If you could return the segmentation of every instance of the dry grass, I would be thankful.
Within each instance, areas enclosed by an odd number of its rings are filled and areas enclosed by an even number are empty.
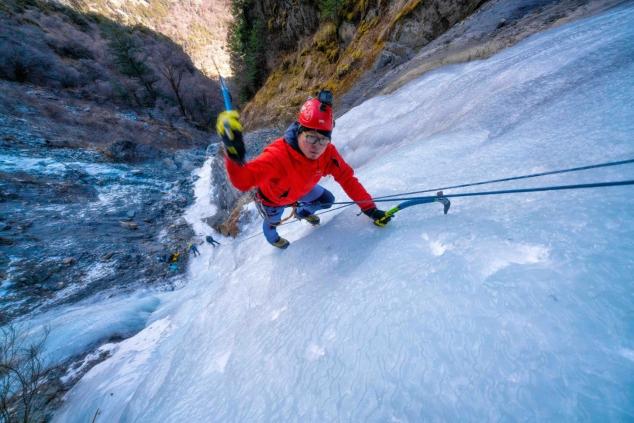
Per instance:
[[[384,31],[386,27],[393,28],[396,23],[412,11],[420,4],[420,0],[409,0],[406,5],[406,10],[392,7],[392,13],[386,8],[376,15],[369,16],[358,24],[355,37],[344,50],[337,36],[336,27],[330,22],[323,23],[313,36],[300,42],[297,52],[286,55],[280,61],[281,65],[270,74],[263,86],[249,103],[243,108],[243,119],[248,129],[253,129],[258,127],[284,124],[294,120],[301,105],[309,95],[314,95],[320,88],[330,88],[336,97],[348,91],[363,73],[372,67],[384,46]],[[362,16],[368,5],[361,4],[348,13],[352,16]]]

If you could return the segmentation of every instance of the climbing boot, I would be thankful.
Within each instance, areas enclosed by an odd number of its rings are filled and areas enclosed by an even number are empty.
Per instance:
[[[298,216],[299,220],[304,220],[311,224],[312,226],[316,226],[320,224],[320,219],[317,215],[313,214],[310,214],[305,216],[299,215]]]
[[[275,242],[271,244],[278,248],[282,249],[286,249],[290,244],[291,243],[287,240],[281,237]]]

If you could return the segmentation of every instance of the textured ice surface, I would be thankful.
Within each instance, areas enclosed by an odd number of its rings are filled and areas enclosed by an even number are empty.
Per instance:
[[[403,210],[385,229],[378,229],[351,208],[324,215],[319,229],[296,223],[279,229],[293,243],[287,251],[274,250],[261,238],[224,240],[218,249],[205,244],[189,269],[190,284],[165,296],[140,333],[112,347],[113,356],[90,370],[72,390],[56,422],[90,422],[98,410],[103,422],[414,421],[561,421],[565,420],[624,421],[634,419],[634,197],[630,187],[457,199],[446,217],[437,203]],[[392,95],[369,100],[339,119],[333,138],[371,193],[380,195],[634,157],[634,6],[629,6],[538,35],[487,60],[440,69],[409,84]],[[632,165],[498,185],[513,187],[626,179],[634,177]],[[198,233],[206,230],[198,222],[208,204],[209,169],[205,163],[196,186],[197,202],[187,215]],[[326,185],[344,199],[341,190],[330,180]]]

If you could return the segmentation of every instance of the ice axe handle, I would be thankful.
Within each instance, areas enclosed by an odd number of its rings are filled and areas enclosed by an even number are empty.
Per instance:
[[[394,215],[395,213],[399,211],[399,207],[394,207],[386,212],[384,216],[378,219],[374,220],[374,224],[380,227],[384,227],[387,223]]]
[[[220,77],[221,85],[221,92],[223,97],[225,108],[226,111],[232,110],[232,105],[231,96],[228,88],[225,83],[224,78]]]

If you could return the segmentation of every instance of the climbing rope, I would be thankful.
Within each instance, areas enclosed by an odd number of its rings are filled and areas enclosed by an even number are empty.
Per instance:
[[[380,202],[384,199],[391,199],[387,201],[396,201],[400,200],[391,197],[403,196],[454,189],[488,184],[504,182],[545,176],[579,171],[598,168],[614,166],[634,163],[634,159],[629,159],[627,160],[609,162],[585,166],[557,170],[503,178],[456,185],[450,186],[433,188],[416,191],[406,192],[381,196],[373,198],[373,202]],[[351,205],[356,203],[348,200],[348,202],[334,202],[333,205]]]
[[[579,184],[537,187],[464,193],[442,194],[443,190],[462,188],[504,182],[579,171],[634,163],[634,159],[624,160],[577,167],[510,177],[475,182],[457,185],[386,195],[373,198],[372,202],[379,203],[383,202],[406,201],[409,205],[433,202],[441,199],[465,197],[498,195],[566,190],[600,188],[608,187],[634,185],[634,180],[615,181]],[[315,213],[319,215],[329,213],[359,203],[354,201],[343,201],[331,203],[340,206]],[[295,216],[294,212],[276,226],[281,226],[300,221],[296,218],[290,221]],[[410,195],[430,192],[439,191],[435,196],[410,196]],[[258,232],[235,242],[241,242],[259,236]],[[391,209],[393,215],[396,211],[401,210],[397,207]],[[445,213],[449,209],[446,204]]]
[[[467,193],[446,194],[441,196],[445,198],[451,198],[477,196],[496,195],[533,192],[537,192],[561,190],[583,189],[604,187],[630,185],[634,185],[634,180],[626,180],[624,181],[616,181],[568,185],[540,187],[490,191],[486,191]],[[437,196],[424,196],[420,197],[410,197],[383,199],[377,199],[376,202],[397,201],[418,200],[430,198],[437,198]]]

